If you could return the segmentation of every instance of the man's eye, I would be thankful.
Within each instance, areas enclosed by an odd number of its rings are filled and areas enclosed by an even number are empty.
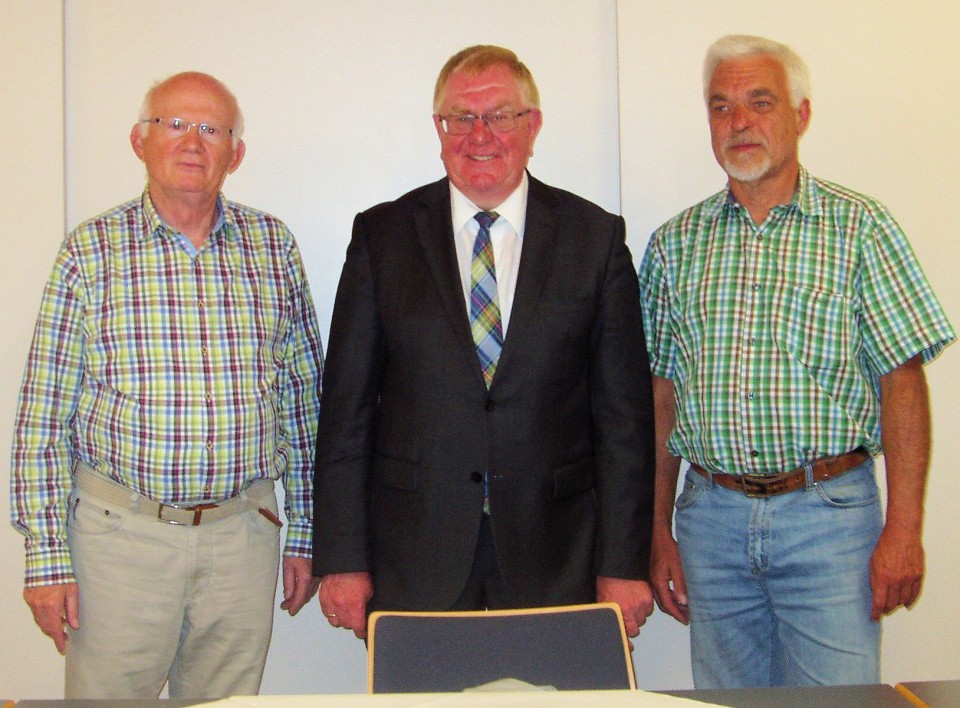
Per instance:
[[[211,125],[203,124],[200,127],[200,132],[209,136],[213,137],[217,135],[219,131],[217,127]]]
[[[453,117],[454,122],[461,125],[470,125],[475,121],[476,117],[471,114],[465,114]]]
[[[501,123],[508,119],[507,114],[498,112],[496,113],[487,114],[485,117],[488,123],[492,123],[496,124]]]

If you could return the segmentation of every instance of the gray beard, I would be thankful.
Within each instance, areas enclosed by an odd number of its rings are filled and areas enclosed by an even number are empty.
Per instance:
[[[768,154],[760,162],[749,168],[741,168],[735,165],[729,160],[724,160],[724,169],[728,176],[737,181],[747,183],[751,183],[759,180],[767,174],[771,167],[772,162]]]

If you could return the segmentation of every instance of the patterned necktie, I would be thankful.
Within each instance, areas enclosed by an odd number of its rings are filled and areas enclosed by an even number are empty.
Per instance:
[[[491,384],[503,344],[503,337],[493,251],[489,227],[499,218],[496,212],[478,212],[474,218],[478,223],[480,228],[474,244],[471,269],[470,319],[472,332],[485,382],[488,389]]]

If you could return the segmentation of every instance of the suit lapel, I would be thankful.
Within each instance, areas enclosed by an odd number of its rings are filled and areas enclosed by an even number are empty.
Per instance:
[[[451,324],[462,350],[469,356],[472,367],[476,369],[478,381],[483,385],[483,378],[471,332],[469,318],[466,311],[456,252],[451,220],[451,209],[448,180],[444,179],[433,184],[433,188],[425,195],[422,205],[412,213],[416,231],[444,310]]]
[[[537,301],[556,249],[557,234],[557,200],[548,187],[528,174],[529,184],[527,202],[527,213],[522,245],[520,263],[509,328],[493,382],[494,386],[502,368],[508,368],[512,352],[522,347],[531,323],[536,314]]]

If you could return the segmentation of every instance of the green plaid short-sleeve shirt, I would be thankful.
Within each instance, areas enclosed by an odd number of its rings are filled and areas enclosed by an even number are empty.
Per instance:
[[[667,445],[672,453],[722,473],[772,474],[826,455],[840,454],[864,445],[873,455],[880,452],[879,377],[918,354],[927,363],[956,337],[904,234],[885,207],[873,199],[811,176],[801,167],[798,191],[790,204],[773,208],[763,224],[757,225],[727,189],[686,210],[659,228],[651,238],[639,271],[644,318],[653,374],[674,381],[677,399],[677,425]]]

